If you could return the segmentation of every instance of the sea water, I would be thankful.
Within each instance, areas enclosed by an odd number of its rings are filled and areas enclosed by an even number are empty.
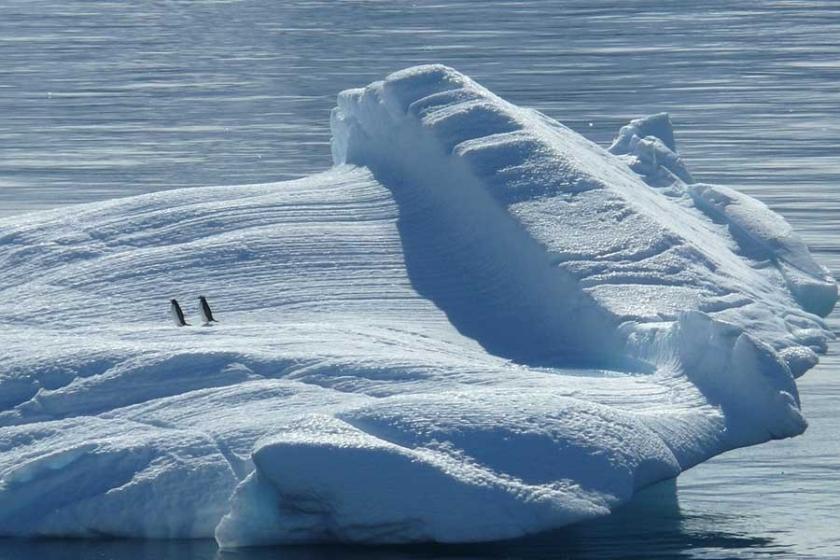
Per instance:
[[[419,63],[440,62],[451,65],[518,105],[535,107],[603,145],[631,118],[660,111],[671,112],[679,149],[696,180],[729,184],[760,199],[785,216],[808,242],[819,261],[840,274],[840,2],[485,1],[248,1],[4,0],[0,16],[0,216],[185,186],[252,183],[290,179],[330,166],[328,115],[338,91],[367,83],[397,69]],[[351,547],[305,547],[220,553],[213,542],[49,541],[0,541],[0,558],[296,558],[687,558],[840,557],[840,355],[836,347],[798,383],[810,429],[800,437],[727,453],[648,491],[613,517],[512,543],[473,546],[366,549]],[[840,330],[840,314],[828,319],[835,331]]]

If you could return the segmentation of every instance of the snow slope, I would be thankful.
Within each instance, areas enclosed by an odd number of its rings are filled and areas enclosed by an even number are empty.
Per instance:
[[[730,448],[798,434],[805,428],[794,379],[814,364],[831,336],[820,318],[835,305],[836,285],[783,220],[758,202],[728,188],[692,184],[665,114],[632,122],[607,152],[539,113],[509,104],[450,68],[429,65],[401,71],[365,88],[341,93],[332,116],[336,168],[288,183],[178,190],[0,220],[0,535],[215,537],[224,546],[339,540],[363,542],[472,541],[515,537],[609,512],[644,487]],[[207,296],[221,324],[176,329],[167,317],[168,299],[176,297],[197,326],[197,295]]]

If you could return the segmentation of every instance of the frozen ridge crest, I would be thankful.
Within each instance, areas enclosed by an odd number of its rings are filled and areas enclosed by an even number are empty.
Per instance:
[[[656,115],[628,123],[607,151],[536,111],[511,105],[453,69],[437,65],[405,69],[367,87],[341,93],[332,116],[334,169],[288,183],[177,190],[0,220],[0,508],[0,535],[215,537],[223,547],[336,540],[360,542],[477,541],[516,537],[603,514],[630,499],[635,491],[733,447],[796,435],[805,428],[794,379],[812,367],[832,336],[821,319],[837,300],[836,284],[783,219],[758,201],[728,188],[694,183],[677,147],[668,115]],[[208,295],[221,322],[211,328],[173,329],[164,318],[170,297],[188,301],[200,293]]]
[[[570,356],[585,363],[639,359],[657,364],[675,359],[701,390],[714,392],[723,371],[737,376],[735,348],[756,356],[764,382],[743,387],[749,394],[735,395],[732,382],[714,399],[741,409],[745,399],[755,400],[758,388],[768,384],[768,408],[790,408],[778,417],[779,431],[769,426],[763,414],[757,423],[779,437],[801,431],[798,409],[792,377],[812,366],[829,335],[822,323],[801,309],[824,315],[832,310],[838,291],[828,271],[813,261],[804,244],[784,220],[761,203],[728,188],[683,183],[691,178],[678,156],[669,120],[665,113],[634,121],[623,129],[611,149],[615,157],[543,115],[511,105],[455,71],[440,65],[407,69],[367,88],[341,93],[333,118],[335,160],[365,165],[394,189],[406,233],[422,226],[408,223],[422,203],[449,212],[416,249],[419,259],[441,259],[434,278],[416,286],[448,313],[454,324],[494,352],[526,362],[554,357],[562,362]],[[482,262],[466,262],[459,272],[428,236],[441,235],[440,244],[472,246],[451,261],[465,262],[464,254]],[[727,357],[711,372],[692,355],[703,356],[710,350]],[[667,189],[659,191],[628,170],[628,163],[660,187],[667,177]],[[480,317],[476,310],[485,305],[504,317]],[[513,320],[517,326],[514,342],[508,326]],[[440,275],[450,272],[460,278],[450,281]],[[417,221],[428,223],[434,219],[425,215]],[[499,300],[514,309],[502,309]]]

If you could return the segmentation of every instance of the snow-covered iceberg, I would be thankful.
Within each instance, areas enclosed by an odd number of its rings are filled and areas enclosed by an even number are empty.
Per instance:
[[[520,536],[607,513],[641,489],[730,448],[798,434],[805,428],[794,379],[814,365],[832,336],[821,319],[837,300],[837,286],[783,219],[755,200],[725,187],[694,184],[678,152],[667,114],[633,121],[607,151],[538,112],[513,106],[449,67],[425,65],[396,73],[363,89],[342,92],[332,116],[334,169],[295,182],[177,190],[14,217],[0,221],[0,535],[215,537],[224,546],[340,540],[370,543],[490,540]],[[168,300],[175,296],[195,320],[198,294],[207,295],[221,324],[176,329],[167,319]]]

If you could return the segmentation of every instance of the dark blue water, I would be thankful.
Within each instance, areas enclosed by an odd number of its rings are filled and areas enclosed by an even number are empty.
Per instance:
[[[733,185],[758,197],[786,216],[836,275],[840,267],[840,2],[763,2],[553,1],[508,2],[248,1],[3,0],[0,11],[0,215],[185,186],[273,181],[306,175],[330,165],[328,114],[338,90],[361,85],[410,64],[433,62],[450,64],[517,104],[536,107],[603,144],[630,118],[664,110],[673,114],[679,147],[696,179]],[[213,543],[1,541],[0,558],[239,558],[670,558],[840,557],[840,359],[836,350],[799,382],[810,430],[799,438],[732,452],[699,466],[609,519],[517,542],[481,546],[368,549],[321,547],[219,553]],[[835,313],[830,324],[840,331],[840,317]]]

